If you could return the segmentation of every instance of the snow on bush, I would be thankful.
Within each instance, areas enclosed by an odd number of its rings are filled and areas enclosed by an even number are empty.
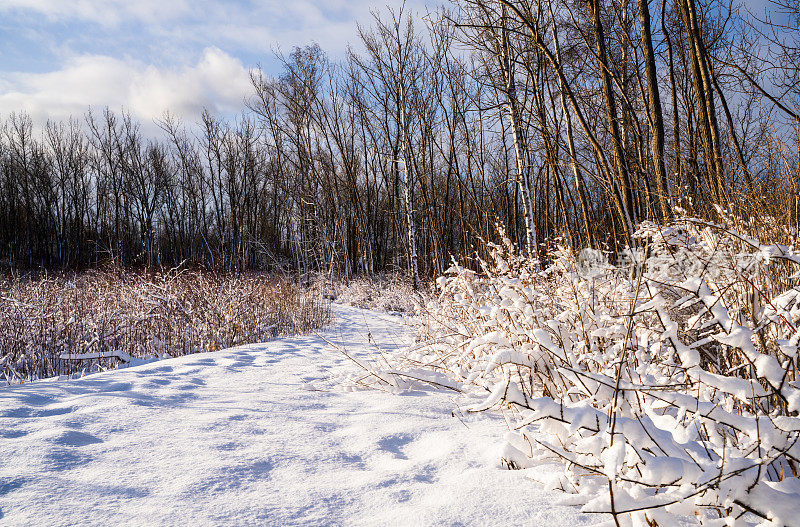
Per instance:
[[[574,494],[586,511],[612,514],[615,525],[670,526],[689,520],[710,526],[743,524],[743,516],[771,525],[800,525],[800,387],[798,351],[800,314],[799,255],[787,246],[763,244],[733,229],[730,222],[721,225],[683,218],[663,228],[648,222],[639,226],[636,247],[619,258],[625,265],[610,266],[602,253],[586,249],[578,255],[560,247],[545,270],[517,253],[509,241],[493,246],[492,259],[477,273],[457,265],[438,281],[438,297],[420,320],[420,341],[404,358],[405,378],[419,378],[482,395],[472,412],[502,407],[513,415],[513,427],[505,439],[503,462],[511,468],[525,469],[557,459],[565,469],[549,486]]]

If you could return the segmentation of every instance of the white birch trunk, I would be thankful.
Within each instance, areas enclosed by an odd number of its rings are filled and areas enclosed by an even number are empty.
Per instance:
[[[401,79],[400,84],[400,98],[401,138],[402,160],[404,167],[404,175],[401,181],[401,185],[403,193],[405,214],[407,226],[407,238],[409,265],[412,275],[412,283],[414,290],[418,289],[419,284],[416,236],[413,218],[413,211],[411,197],[411,188],[412,182],[411,177],[412,166],[406,116],[405,92]]]

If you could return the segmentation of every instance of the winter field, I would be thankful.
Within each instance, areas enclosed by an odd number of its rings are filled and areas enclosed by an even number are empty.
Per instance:
[[[499,415],[468,415],[462,399],[450,390],[412,389],[396,394],[375,390],[345,390],[346,379],[363,372],[342,350],[359,362],[373,359],[378,348],[389,353],[410,342],[412,331],[399,316],[336,305],[334,326],[318,335],[283,338],[272,342],[164,360],[70,380],[44,380],[0,389],[0,525],[522,525],[573,526],[597,524],[599,516],[581,514],[577,507],[557,505],[565,496],[525,477],[529,474],[505,469],[500,464],[500,441],[508,425]],[[530,474],[546,477],[555,470],[543,466]]]
[[[325,1],[0,0],[5,42],[0,55],[0,525],[362,525],[692,527],[800,526],[800,0],[371,0]]]
[[[613,265],[601,251],[557,247],[545,262],[521,255],[509,240],[490,245],[489,260],[476,259],[477,271],[456,264],[437,280],[435,292],[425,298],[391,283],[380,292],[355,282],[349,290],[321,286],[341,301],[383,307],[381,311],[334,304],[331,326],[304,334],[207,353],[197,353],[79,377],[71,374],[0,388],[0,509],[3,522],[13,525],[136,524],[470,525],[761,526],[797,525],[800,517],[800,390],[798,353],[800,316],[799,255],[790,245],[765,244],[739,230],[732,217],[719,224],[682,217],[665,226],[644,222],[637,228],[637,247],[617,256]],[[392,314],[412,297],[419,298],[414,312]]]

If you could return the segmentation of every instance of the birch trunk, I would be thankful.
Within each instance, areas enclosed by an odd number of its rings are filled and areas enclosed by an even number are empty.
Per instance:
[[[517,96],[508,32],[506,25],[506,9],[505,4],[502,9],[500,59],[500,63],[505,83],[505,93],[507,101],[507,107],[510,117],[515,156],[516,174],[516,186],[522,194],[522,205],[526,231],[526,245],[527,253],[534,256],[538,259],[538,244],[536,236],[536,227],[532,215],[533,196],[530,191],[527,175],[526,150],[523,141],[523,134],[520,120],[519,103]]]

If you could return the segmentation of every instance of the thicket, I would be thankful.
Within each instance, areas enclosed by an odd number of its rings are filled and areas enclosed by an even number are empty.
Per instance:
[[[557,462],[564,468],[545,484],[574,496],[568,502],[583,505],[583,511],[610,514],[615,525],[669,526],[698,520],[702,525],[750,525],[754,518],[762,525],[797,525],[800,499],[800,252],[782,244],[763,244],[749,234],[748,226],[729,216],[719,225],[695,218],[680,218],[663,227],[646,222],[635,230],[636,247],[612,266],[604,253],[588,249],[577,254],[566,246],[556,248],[548,266],[521,254],[509,239],[492,247],[490,260],[479,260],[479,273],[456,264],[438,282],[438,297],[420,312],[418,343],[399,357],[384,359],[358,378],[361,385],[397,390],[425,383],[471,395],[470,413],[502,408],[510,425],[501,459],[511,469],[531,469],[533,479],[541,479],[537,465]]]
[[[179,356],[192,353],[214,351],[238,345],[266,341],[277,336],[306,332],[324,327],[330,320],[330,305],[327,300],[292,281],[277,277],[258,274],[175,271],[155,274],[95,270],[86,272],[52,276],[0,279],[0,382],[14,383],[112,368],[136,359]]]

